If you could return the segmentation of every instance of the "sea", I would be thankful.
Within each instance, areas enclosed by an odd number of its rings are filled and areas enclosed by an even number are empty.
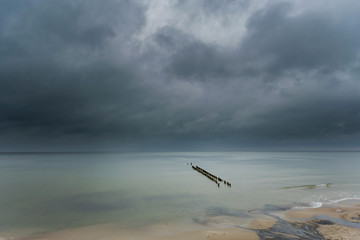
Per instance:
[[[314,208],[348,199],[360,199],[360,152],[177,152],[121,153],[112,152],[108,153],[0,153],[0,235],[11,232],[22,236],[78,227],[112,223],[123,229],[140,227],[160,223],[187,224],[202,224],[212,217],[223,215],[247,219],[250,212],[295,208]],[[198,171],[193,169],[197,166],[222,179],[218,184]]]

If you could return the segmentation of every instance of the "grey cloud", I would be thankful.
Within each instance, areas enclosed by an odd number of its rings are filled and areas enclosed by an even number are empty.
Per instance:
[[[132,149],[159,148],[195,149],[209,146],[223,148],[230,146],[266,145],[278,141],[297,141],[310,142],[341,138],[348,142],[360,134],[359,104],[360,100],[357,96],[359,71],[358,64],[359,35],[356,6],[338,12],[332,9],[296,12],[291,4],[281,3],[267,5],[247,20],[246,31],[239,42],[236,38],[231,46],[205,40],[185,26],[160,24],[153,34],[148,33],[151,29],[151,18],[145,18],[152,9],[145,2],[121,0],[93,1],[39,1],[26,1],[27,8],[7,2],[5,16],[1,16],[0,44],[0,142],[4,146],[36,146],[66,149],[70,146],[84,146],[88,150],[108,144],[117,149],[124,145]],[[252,2],[231,0],[226,2],[200,1],[196,4],[189,1],[175,3],[177,13],[190,8],[206,17],[199,20],[194,14],[183,13],[188,18],[183,24],[194,21],[194,26],[204,24],[204,19],[225,23],[236,13],[252,10]]]
[[[135,101],[139,96],[135,92],[142,92],[141,88],[136,86],[138,78],[130,59],[115,58],[108,54],[110,43],[107,43],[108,39],[116,37],[120,44],[131,41],[132,34],[138,31],[144,23],[143,8],[129,1],[92,1],[64,1],[60,2],[34,1],[30,12],[23,13],[21,9],[18,17],[13,25],[9,24],[0,37],[1,47],[0,66],[1,104],[1,129],[4,134],[22,133],[23,137],[29,136],[34,137],[49,136],[60,137],[66,135],[108,135],[114,132],[121,135],[136,130],[130,126],[123,127],[125,121],[132,121],[124,119],[127,113],[139,100]],[[102,14],[106,13],[105,20]],[[120,119],[120,124],[116,123]]]
[[[359,38],[356,22],[349,23],[354,20],[352,15],[344,13],[343,18],[338,18],[328,12],[308,12],[292,15],[290,3],[278,3],[270,6],[254,14],[248,22],[248,32],[243,41],[234,48],[229,48],[208,44],[194,38],[186,45],[179,48],[170,58],[169,64],[164,68],[173,77],[192,81],[209,80],[206,84],[220,87],[218,91],[223,93],[221,97],[226,99],[219,109],[213,105],[212,112],[204,112],[182,125],[180,132],[202,132],[206,129],[209,136],[241,138],[276,139],[321,139],[359,133],[359,100],[352,88],[359,89],[356,79],[359,74],[352,66],[358,62]],[[351,76],[352,80],[345,82],[340,78],[335,76],[337,71],[342,71],[346,76]],[[244,90],[249,88],[255,96],[253,104],[241,103],[245,99],[252,99],[251,93]],[[292,89],[290,95],[282,90],[284,84],[290,84]],[[267,104],[256,101],[256,97],[266,102],[276,99],[274,103],[266,108]],[[229,86],[233,85],[235,89],[224,88],[224,82]],[[307,86],[312,82],[316,83],[310,90]],[[242,113],[239,118],[235,113],[241,109]],[[213,103],[210,99],[209,106]],[[339,86],[346,87],[338,89]]]
[[[166,71],[176,75],[182,78],[189,78],[198,80],[202,80],[210,78],[226,78],[231,72],[228,68],[227,64],[229,63],[228,59],[224,58],[218,51],[216,47],[210,46],[206,44],[197,43],[195,42],[179,50],[179,51],[172,59],[170,63],[166,68]]]
[[[121,99],[117,94],[123,94],[129,87],[129,79],[133,79],[132,74],[126,70],[113,67],[97,65],[84,69],[81,69],[81,73],[77,72],[66,72],[66,70],[43,64],[39,70],[33,67],[29,70],[22,66],[23,73],[10,73],[6,75],[10,79],[1,83],[3,89],[8,89],[2,96],[1,119],[6,128],[11,127],[33,129],[38,129],[40,134],[48,133],[63,134],[72,129],[81,129],[81,126],[85,126],[88,132],[99,130],[99,126],[92,128],[86,125],[97,125],[102,123],[97,121],[98,115],[108,114],[106,109],[111,107],[117,99]],[[45,73],[42,67],[48,67]]]
[[[359,104],[360,100],[358,97],[344,98],[339,99],[335,98],[326,98],[314,99],[314,96],[309,96],[308,99],[304,99],[296,103],[292,102],[285,106],[275,107],[269,111],[257,114],[251,118],[253,122],[246,128],[241,131],[253,136],[257,135],[265,137],[269,139],[321,139],[357,133],[360,132],[360,106]]]
[[[168,26],[162,28],[157,31],[154,37],[155,42],[160,46],[158,47],[165,49],[170,52],[177,51],[185,47],[193,42],[193,38],[187,34],[175,28],[169,27]]]
[[[234,12],[236,11],[238,12],[249,7],[250,5],[250,1],[248,0],[226,0],[222,1],[210,0],[202,0],[197,2],[198,6],[199,6],[196,10],[204,11],[204,12],[209,14],[224,15],[224,13]],[[184,0],[179,0],[181,1],[177,1],[176,7],[191,8],[193,8],[194,4],[192,1]]]
[[[50,4],[51,8],[56,7],[59,11],[48,11],[48,7],[46,3],[40,7],[44,8],[37,16],[29,16],[30,19],[25,19],[30,22],[29,29],[37,29],[36,36],[31,36],[44,43],[45,44],[61,43],[62,45],[77,44],[81,44],[93,46],[100,45],[110,36],[115,36],[115,34],[111,27],[101,23],[96,23],[96,20],[89,24],[88,21],[91,21],[90,17],[82,7],[88,4],[77,5],[73,5],[66,2],[60,2],[57,7]]]
[[[348,16],[344,12],[340,19],[327,12],[307,12],[296,15],[291,15],[291,3],[276,3],[254,14],[248,21],[247,26],[248,32],[245,38],[235,47],[231,48],[221,47],[195,40],[179,50],[170,60],[170,72],[180,77],[198,79],[209,77],[222,79],[230,76],[240,78],[251,76],[261,77],[263,75],[273,79],[284,72],[296,69],[306,70],[331,69],[342,69],[357,60],[359,51],[359,42],[360,36],[356,30],[360,23],[354,20],[352,15]]]
[[[163,27],[153,36],[159,48],[167,51],[163,54],[167,57],[163,65],[163,69],[165,73],[185,79],[202,80],[206,80],[216,78],[226,78],[226,77],[234,74],[231,68],[231,64],[229,56],[227,56],[228,51],[225,49],[213,44],[206,44],[191,36],[179,29],[170,27]]]
[[[308,12],[293,16],[290,15],[290,4],[281,3],[272,6],[255,14],[248,22],[248,28],[249,34],[246,40],[241,45],[240,53],[244,53],[251,60],[267,56],[273,60],[269,64],[270,70],[275,70],[280,71],[292,68],[316,69],[321,67],[334,68],[340,68],[345,66],[350,62],[356,59],[359,48],[358,40],[360,36],[355,29],[359,26],[353,25],[349,25],[349,17],[344,14],[341,19],[337,19],[328,12]]]
[[[26,53],[31,61],[52,58],[58,59],[62,55],[69,54],[74,58],[78,52],[82,58],[92,56],[98,53],[95,48],[104,48],[109,45],[109,41],[118,39],[118,44],[123,44],[132,40],[132,35],[141,29],[145,22],[143,13],[144,9],[141,5],[134,4],[129,1],[118,1],[112,0],[100,1],[53,1],[29,1],[26,9],[21,8],[4,21],[0,40],[3,47],[10,55],[12,51],[19,52]]]

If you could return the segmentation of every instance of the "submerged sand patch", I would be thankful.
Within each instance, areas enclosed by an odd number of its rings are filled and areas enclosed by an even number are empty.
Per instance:
[[[350,206],[342,204],[312,209],[295,209],[274,213],[264,212],[255,214],[253,219],[247,219],[231,216],[218,216],[212,217],[204,224],[195,223],[191,224],[179,224],[169,223],[149,225],[145,227],[130,229],[124,229],[112,224],[97,225],[63,230],[46,233],[38,234],[26,237],[16,237],[9,235],[0,235],[0,240],[121,240],[165,240],[169,239],[180,240],[184,239],[195,240],[255,240],[272,238],[275,239],[307,239],[351,240],[360,239],[360,205],[354,205]]]
[[[194,229],[190,229],[193,227],[168,224],[160,224],[156,225],[153,225],[143,228],[129,230],[122,230],[110,225],[101,225],[69,229],[22,238],[12,238],[8,237],[4,238],[0,238],[2,240],[71,240],[164,240],[168,239],[181,240],[185,239],[192,240],[257,240],[259,239],[255,232],[247,230],[236,228],[208,229],[207,227],[197,227]]]

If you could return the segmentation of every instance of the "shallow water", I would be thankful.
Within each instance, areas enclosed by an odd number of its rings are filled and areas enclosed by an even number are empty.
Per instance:
[[[360,198],[360,152],[245,152],[225,153],[46,153],[0,154],[0,231],[40,232],[94,224],[114,223],[123,228],[143,226],[149,224],[168,222],[182,223],[203,222],[210,216],[225,215],[247,218],[249,210],[274,209],[278,207],[317,207],[324,203],[344,198]],[[197,165],[211,173],[232,183],[231,189],[223,184],[219,188],[215,183],[191,168],[190,163]]]

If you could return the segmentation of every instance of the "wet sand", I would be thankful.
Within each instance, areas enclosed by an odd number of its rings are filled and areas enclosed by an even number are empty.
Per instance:
[[[333,240],[356,240],[360,239],[360,202],[352,206],[348,206],[347,204],[337,204],[337,206],[317,208],[316,209],[296,210],[287,211],[284,215],[286,220],[292,222],[298,222],[307,224],[315,226],[317,231],[326,239]],[[305,220],[298,220],[300,219],[307,219]],[[306,220],[311,219],[313,220]]]
[[[153,240],[157,239],[161,240],[170,239],[178,240],[182,239],[197,240],[250,240],[267,239],[267,237],[273,237],[270,239],[308,239],[351,240],[360,239],[360,203],[352,204],[340,203],[335,205],[312,209],[293,209],[281,212],[255,212],[254,218],[250,219],[239,218],[230,216],[218,216],[210,218],[205,224],[191,224],[185,225],[168,223],[152,225],[145,227],[133,229],[122,229],[115,225],[99,225],[68,229],[25,237],[17,237],[11,234],[0,235],[0,240],[111,240]]]
[[[157,225],[154,225],[143,228],[123,230],[111,225],[101,225],[69,229],[48,233],[40,234],[28,237],[16,238],[12,237],[9,235],[0,237],[0,240],[77,240],[164,240],[168,239],[181,240],[185,239],[194,240],[204,239],[211,240],[257,240],[258,238],[255,232],[238,228],[227,228],[211,229],[207,227],[201,227],[197,226],[193,228],[188,226],[184,226],[165,224],[161,224]]]

